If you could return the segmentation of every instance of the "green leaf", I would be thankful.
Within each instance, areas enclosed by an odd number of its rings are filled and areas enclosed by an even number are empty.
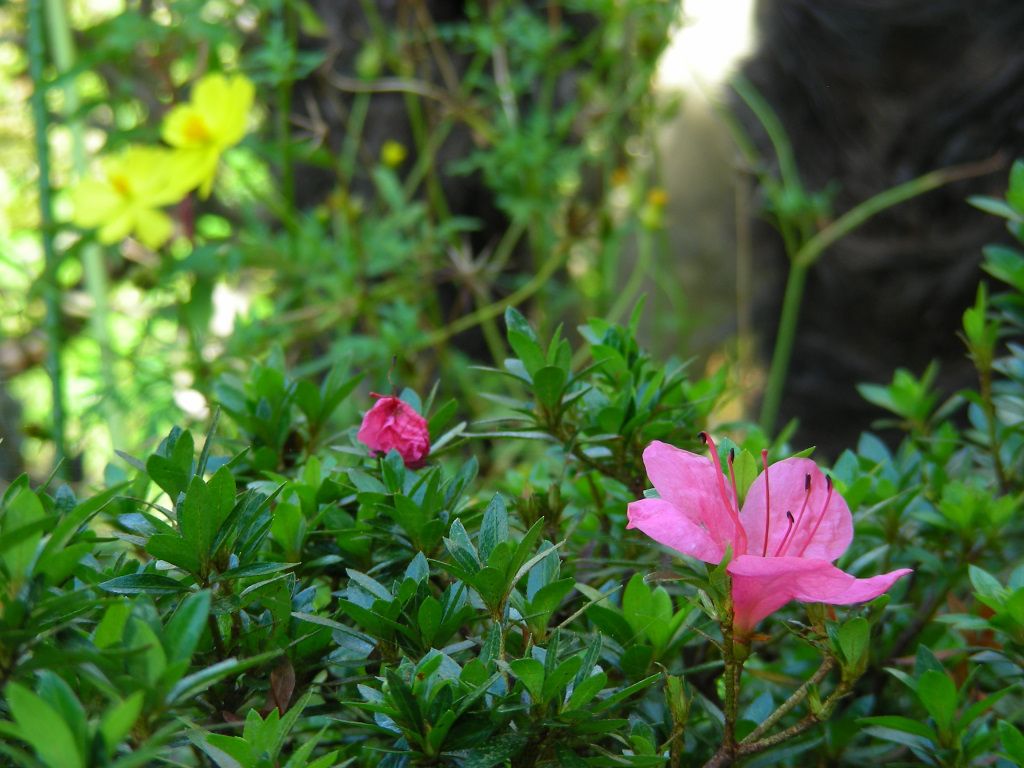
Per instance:
[[[207,552],[212,544],[221,526],[230,514],[235,504],[235,496],[236,488],[234,478],[228,466],[222,466],[212,477],[208,485],[210,505],[203,519],[203,536],[207,542]]]
[[[234,675],[265,662],[280,655],[280,651],[271,651],[240,661],[234,658],[227,659],[183,678],[176,684],[168,694],[165,700],[166,706],[173,706],[180,700],[191,699],[217,682],[229,676]]]
[[[982,266],[984,270],[998,279],[1009,284],[1019,293],[1024,293],[1024,256],[1019,250],[999,245],[989,245],[982,249],[986,259]]]
[[[69,543],[77,531],[87,523],[90,519],[119,494],[123,492],[126,484],[122,483],[109,488],[102,492],[81,502],[60,519],[46,543],[40,556],[40,560],[45,563]]]
[[[50,768],[84,768],[84,757],[79,752],[71,729],[58,712],[33,692],[15,683],[9,683],[5,692],[10,711],[23,739],[32,746],[43,761]]]
[[[211,596],[209,591],[205,590],[190,595],[183,600],[174,615],[164,629],[163,643],[170,663],[190,660],[204,631],[210,611]]]
[[[1012,166],[1009,178],[1009,184],[1006,196],[1006,201],[1013,209],[1019,213],[1024,214],[1024,160],[1017,159]]]
[[[569,682],[574,678],[582,663],[583,657],[578,654],[569,657],[560,664],[551,675],[546,676],[543,681],[542,700],[546,702],[556,698],[560,701],[564,698],[564,692]]]
[[[566,711],[580,709],[587,706],[607,684],[607,675],[602,672],[585,679],[576,685],[565,707]]]
[[[176,427],[165,442],[174,439],[170,455],[166,457],[160,454],[151,455],[146,461],[146,470],[152,480],[168,495],[172,502],[176,502],[179,495],[185,491],[189,483],[194,453],[194,441],[190,431],[185,431],[175,435]]]
[[[446,547],[459,566],[470,573],[476,572],[482,565],[477,551],[460,519],[456,518],[450,528],[448,537],[443,539]]]
[[[129,622],[125,635],[125,643],[134,653],[128,657],[128,670],[130,675],[145,685],[155,687],[167,670],[167,658],[160,639],[152,627],[141,618],[133,617]]]
[[[188,587],[171,578],[157,574],[149,573],[137,573],[114,578],[99,584],[99,588],[111,593],[128,595],[135,594],[166,595],[187,591]]]
[[[514,331],[522,334],[535,343],[538,341],[536,334],[526,318],[515,307],[509,306],[505,312],[505,320],[507,328],[510,332]]]
[[[484,746],[466,750],[459,754],[459,768],[494,768],[505,763],[508,759],[517,755],[525,748],[529,741],[529,737],[526,733],[510,732],[505,732],[487,739]]]
[[[533,377],[534,392],[539,403],[549,410],[555,409],[560,403],[567,379],[567,373],[564,369],[553,366],[546,366],[536,371]]]
[[[925,724],[909,718],[898,716],[874,716],[857,719],[857,724],[878,726],[884,728],[908,733],[933,742],[937,742],[937,736],[934,731]]]
[[[322,406],[320,389],[312,382],[308,380],[301,380],[296,383],[294,394],[295,401],[299,408],[306,417],[309,424],[316,424],[318,420],[321,407]]]
[[[535,704],[543,703],[544,679],[544,665],[538,660],[531,658],[512,660],[509,665],[513,673],[523,684]]]
[[[575,580],[571,578],[566,578],[546,585],[538,590],[529,602],[529,615],[524,618],[532,622],[541,618],[545,624],[552,613],[556,610],[563,600],[575,587]]]
[[[595,715],[613,708],[623,701],[651,685],[662,676],[660,672],[649,676],[618,691],[614,694],[596,703],[592,711]]]
[[[116,748],[131,730],[141,713],[145,692],[140,689],[126,699],[115,704],[104,713],[99,725],[99,732],[102,737],[108,759]]]
[[[34,559],[37,546],[42,537],[42,529],[35,527],[48,517],[37,495],[25,486],[12,498],[8,499],[0,517],[0,532],[5,537],[9,536],[21,541],[17,545],[5,547],[6,551],[3,555],[3,561],[9,574],[16,580],[26,576]],[[16,533],[20,528],[28,531],[27,535],[20,536]]]
[[[152,535],[146,543],[146,551],[153,557],[174,565],[191,574],[198,575],[201,566],[199,556],[195,545],[185,540],[176,534],[161,534]]]
[[[740,506],[742,506],[750,487],[759,474],[761,464],[751,452],[744,449],[738,452],[735,457],[733,467],[739,499]]]
[[[211,758],[219,768],[253,768],[256,764],[256,758],[251,747],[241,738],[232,736],[194,732],[189,734],[190,740]]]
[[[93,637],[93,642],[96,647],[102,649],[120,643],[123,636],[125,627],[133,606],[130,601],[119,601],[109,605],[103,617],[97,625]]]
[[[504,573],[488,565],[471,576],[467,581],[478,593],[489,609],[493,611],[500,607],[511,586],[506,582]]]
[[[935,721],[941,734],[949,733],[957,707],[957,692],[954,682],[946,673],[929,669],[924,672],[917,681],[917,695],[928,712]]]
[[[644,633],[649,623],[655,619],[652,613],[652,599],[651,592],[640,573],[635,573],[628,583],[622,597],[622,609],[623,615],[629,624],[634,635],[640,635]]]
[[[39,671],[36,684],[36,691],[41,698],[58,712],[60,717],[67,725],[75,739],[76,750],[81,754],[85,754],[88,735],[88,725],[84,708],[68,684],[56,673],[48,669]]]
[[[264,576],[293,568],[298,564],[294,563],[263,562],[257,562],[223,571],[210,580],[215,583]]]
[[[428,431],[432,444],[436,444],[442,430],[458,410],[458,402],[454,399],[450,399],[440,407],[433,413],[428,421]]]
[[[417,620],[421,636],[425,645],[431,647],[441,623],[442,615],[441,603],[431,596],[427,596],[420,605],[417,614]]]
[[[867,651],[870,634],[870,624],[864,617],[856,617],[843,624],[838,633],[838,641],[844,657],[847,663],[853,665],[860,665]]]
[[[518,331],[509,331],[507,336],[510,345],[531,379],[536,372],[545,366],[545,359],[539,344]],[[509,365],[508,360],[505,367]]]
[[[495,494],[484,513],[479,540],[479,552],[481,560],[486,562],[497,544],[509,540],[508,514],[504,500],[501,494]],[[494,567],[499,567],[496,563]]]
[[[998,731],[1003,749],[1009,758],[1015,762],[1017,766],[1024,766],[1024,736],[1014,725],[1009,722],[1001,719],[998,723]]]
[[[956,727],[957,730],[963,730],[968,728],[984,713],[1000,701],[1005,696],[1012,692],[1016,691],[1016,685],[1010,685],[1003,689],[990,694],[972,704],[964,709],[957,720]]]
[[[1001,604],[1005,599],[1007,592],[1006,588],[992,575],[986,571],[972,564],[969,567],[969,578],[974,589],[980,596]]]
[[[398,712],[397,720],[401,721],[405,726],[417,734],[422,734],[424,730],[423,716],[417,700],[412,691],[396,672],[389,668],[384,671],[390,698]]]

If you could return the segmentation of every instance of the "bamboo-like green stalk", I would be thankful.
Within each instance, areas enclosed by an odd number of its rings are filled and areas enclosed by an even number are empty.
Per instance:
[[[48,341],[46,365],[51,381],[52,403],[52,435],[55,451],[56,475],[64,476],[63,462],[66,455],[65,432],[65,417],[61,360],[61,339],[60,292],[56,278],[58,261],[55,245],[50,180],[50,165],[48,135],[48,116],[45,102],[44,61],[46,53],[43,0],[29,0],[27,25],[29,69],[33,87],[31,102],[36,142],[37,163],[39,176],[38,189],[40,220],[40,236],[45,260],[42,284],[46,309],[45,329]]]
[[[775,427],[791,356],[807,273],[827,248],[856,229],[875,215],[889,208],[955,181],[990,173],[998,168],[996,159],[983,162],[950,167],[933,171],[879,193],[855,206],[806,241],[791,255],[790,270],[787,280],[779,326],[761,412],[760,425],[765,432],[771,433]]]
[[[105,394],[103,410],[110,436],[123,434],[120,415],[114,403],[118,389],[115,357],[112,348],[109,327],[108,275],[103,258],[103,248],[91,241],[82,248],[82,262],[85,285],[92,304],[89,322],[90,332],[100,351],[100,376]],[[73,69],[76,59],[76,52],[65,0],[44,0],[51,54],[58,73],[63,74]],[[77,114],[81,103],[75,79],[68,77],[63,80],[64,106],[63,113],[70,135],[72,166],[76,179],[88,175],[88,158],[82,121]]]
[[[288,44],[289,55],[293,58],[286,74],[278,83],[275,93],[276,102],[275,137],[277,145],[282,197],[289,212],[294,213],[296,209],[294,163],[290,126],[292,102],[294,57],[297,49],[297,31],[294,14],[289,7],[287,0],[279,0],[275,4],[275,14]],[[289,242],[293,257],[298,246],[297,237],[297,222],[291,217],[284,222],[289,232]]]
[[[999,167],[999,157],[988,161],[936,170],[881,192],[862,202],[816,233],[811,232],[807,222],[790,220],[780,217],[778,223],[790,262],[780,319],[760,415],[760,426],[768,435],[774,431],[780,407],[793,348],[808,270],[819,259],[826,249],[879,213],[898,204],[955,181],[992,172]],[[768,135],[778,162],[780,180],[783,187],[801,196],[804,192],[792,145],[778,116],[753,85],[738,75],[732,82],[733,88],[751,110]],[[740,149],[751,163],[756,159],[754,148],[735,121],[729,121]],[[760,173],[762,184],[766,181],[767,173]]]

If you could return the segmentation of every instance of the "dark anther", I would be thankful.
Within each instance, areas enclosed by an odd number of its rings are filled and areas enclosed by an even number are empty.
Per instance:
[[[795,523],[795,519],[791,511],[786,510],[786,516],[790,524],[792,525]]]
[[[809,474],[805,474],[805,491],[809,491],[811,486],[811,475]]]

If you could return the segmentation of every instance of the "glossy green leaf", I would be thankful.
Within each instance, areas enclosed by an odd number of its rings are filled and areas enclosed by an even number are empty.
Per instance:
[[[32,746],[48,768],[85,768],[84,756],[79,752],[72,730],[57,711],[36,694],[16,683],[9,683],[5,690],[6,699],[12,715],[23,739]]]

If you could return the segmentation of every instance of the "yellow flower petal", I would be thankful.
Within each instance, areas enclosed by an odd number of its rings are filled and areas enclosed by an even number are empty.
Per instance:
[[[112,217],[123,205],[123,199],[110,184],[96,179],[83,179],[70,192],[72,211],[71,221],[77,226],[85,228],[95,227]]]
[[[161,211],[150,209],[143,209],[138,211],[134,229],[140,241],[150,250],[154,250],[158,248],[169,239],[173,231],[173,221],[169,216]]]
[[[201,113],[191,104],[177,105],[166,114],[163,121],[161,134],[164,141],[173,147],[184,148],[194,148],[204,146],[209,143],[209,130]]]
[[[192,102],[196,111],[203,117],[211,133],[210,141],[222,149],[238,143],[245,134],[248,117],[254,98],[254,84],[242,75],[229,77],[219,74],[211,74],[201,79],[196,85],[193,91]]]
[[[128,210],[124,210],[103,225],[99,231],[98,238],[101,243],[108,244],[112,244],[124,239],[129,234],[133,228],[135,223],[135,217],[132,211]]]

